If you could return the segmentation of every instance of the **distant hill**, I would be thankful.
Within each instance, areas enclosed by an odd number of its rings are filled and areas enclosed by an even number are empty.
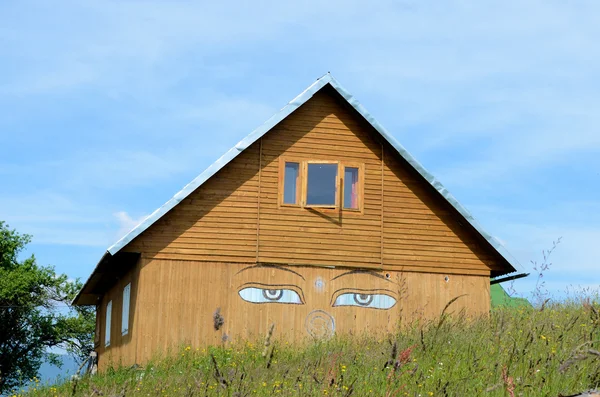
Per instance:
[[[531,303],[527,299],[518,297],[511,297],[504,289],[500,284],[493,284],[490,289],[491,297],[491,304],[492,308],[496,308],[504,306],[511,307],[532,307]]]

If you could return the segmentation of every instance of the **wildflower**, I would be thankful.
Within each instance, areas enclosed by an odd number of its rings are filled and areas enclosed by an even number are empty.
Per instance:
[[[542,335],[540,335],[540,338],[544,340],[548,339],[545,337],[547,336]]]

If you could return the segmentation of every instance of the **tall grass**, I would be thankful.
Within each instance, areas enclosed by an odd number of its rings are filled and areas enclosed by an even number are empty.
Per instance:
[[[597,303],[564,303],[548,305],[542,308],[496,309],[487,317],[469,320],[461,316],[444,316],[437,321],[426,324],[414,324],[401,333],[380,339],[365,337],[337,337],[298,348],[278,341],[275,334],[265,354],[265,341],[247,342],[208,348],[182,347],[179,353],[163,359],[156,359],[144,367],[112,369],[102,374],[28,391],[27,396],[285,396],[335,395],[340,396],[565,396],[600,387],[600,308]]]

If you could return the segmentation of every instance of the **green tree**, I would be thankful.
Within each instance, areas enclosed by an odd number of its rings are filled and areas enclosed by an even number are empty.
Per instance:
[[[49,349],[54,347],[61,348],[81,359],[88,356],[93,347],[93,338],[95,315],[93,308],[87,307],[82,308],[69,306],[71,301],[81,286],[80,281],[70,281],[65,274],[56,274],[53,267],[38,266],[34,256],[19,261],[19,256],[31,239],[29,235],[23,235],[14,230],[10,230],[6,222],[0,221],[0,394],[7,392],[36,376],[43,359],[58,364],[57,355],[50,353]]]

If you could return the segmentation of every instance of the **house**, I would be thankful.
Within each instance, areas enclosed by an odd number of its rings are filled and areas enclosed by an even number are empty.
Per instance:
[[[97,306],[96,348],[100,369],[112,364],[144,363],[155,354],[187,343],[195,347],[240,339],[264,337],[273,323],[276,337],[292,341],[346,334],[395,332],[402,323],[438,316],[448,301],[463,294],[452,306],[473,316],[487,314],[490,309],[490,278],[517,272],[520,266],[493,237],[483,230],[464,207],[393,138],[329,73],[318,80],[239,143],[119,241],[108,249],[75,299],[73,304]]]

